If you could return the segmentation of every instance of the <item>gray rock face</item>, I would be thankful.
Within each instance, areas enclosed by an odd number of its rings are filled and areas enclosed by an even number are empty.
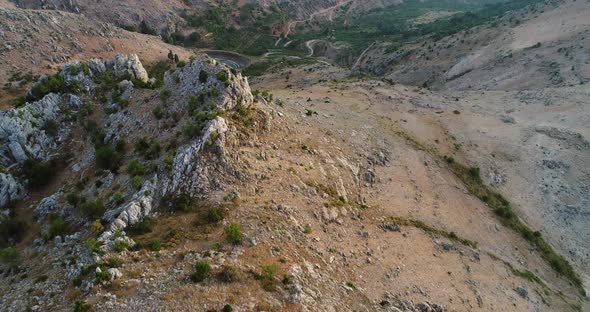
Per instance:
[[[157,175],[150,181],[145,182],[142,188],[135,194],[130,202],[116,209],[106,212],[102,218],[110,222],[109,228],[99,238],[104,241],[113,239],[114,232],[123,230],[129,226],[139,222],[151,213],[153,205],[154,199],[156,195]]]
[[[46,159],[50,151],[56,148],[59,142],[66,137],[69,131],[67,127],[64,127],[62,121],[64,116],[60,113],[63,109],[69,107],[76,108],[80,101],[76,96],[70,95],[48,94],[40,100],[20,108],[0,113],[0,164],[8,166],[14,163],[22,163],[29,158],[34,158],[40,160]],[[44,125],[49,121],[54,121],[61,125],[58,134],[53,136],[43,129]]]
[[[183,67],[166,74],[164,80],[166,89],[171,91],[172,98],[177,99],[179,103],[185,103],[188,98],[192,96],[198,97],[201,92],[206,92],[210,90],[217,90],[207,98],[207,104],[211,100],[220,108],[226,110],[233,109],[237,104],[242,104],[247,106],[251,105],[253,101],[253,96],[247,78],[238,73],[234,73],[226,66],[221,64],[207,56],[202,56]],[[201,82],[200,77],[202,71],[208,74],[206,82]],[[178,109],[186,109],[183,107]],[[221,72],[225,74],[218,74]]]
[[[115,56],[114,60],[109,61],[105,61],[105,67],[108,69],[112,69],[117,76],[127,76],[132,77],[136,79],[145,83],[148,83],[149,77],[147,72],[140,61],[138,56],[136,54],[124,55],[119,54]]]
[[[229,130],[224,118],[218,117],[208,123],[205,128],[203,136],[195,141],[193,143],[178,150],[176,155],[173,160],[171,176],[163,178],[161,191],[163,195],[172,195],[189,194],[193,195],[206,194],[210,189],[212,184],[215,184],[215,177],[209,174],[209,166],[223,163],[223,148],[217,149],[220,153],[219,158],[213,162],[209,162],[202,158],[202,150],[210,144],[219,147],[223,146],[223,142],[225,138],[225,133]]]
[[[117,54],[113,60],[92,59],[84,63],[77,61],[65,64],[61,69],[60,73],[67,85],[71,85],[74,80],[78,82],[83,91],[88,91],[97,86],[95,79],[100,79],[104,73],[110,71],[116,77],[132,78],[145,83],[149,83],[149,77],[147,72],[140,61],[138,56],[134,54],[126,55]],[[27,98],[33,98],[32,90],[36,85],[44,83],[49,78],[43,75],[36,84],[32,88],[27,91]]]
[[[34,209],[35,215],[38,220],[42,220],[46,218],[50,213],[58,209],[60,205],[59,204],[58,200],[62,195],[61,191],[52,195],[41,200],[37,207]]]
[[[4,173],[0,173],[0,208],[4,207],[12,201],[19,200],[24,195],[24,191],[22,186],[12,175]]]

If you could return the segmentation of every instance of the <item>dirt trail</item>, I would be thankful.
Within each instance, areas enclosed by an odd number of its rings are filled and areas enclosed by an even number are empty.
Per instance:
[[[370,49],[376,45],[376,42],[373,42],[362,52],[353,64],[351,68],[353,70],[357,67],[360,62],[370,50]]]

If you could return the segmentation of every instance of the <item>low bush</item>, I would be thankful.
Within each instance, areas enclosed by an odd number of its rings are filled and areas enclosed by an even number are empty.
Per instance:
[[[272,291],[275,290],[275,284],[276,286],[275,277],[276,275],[278,270],[278,266],[275,264],[271,264],[267,265],[263,265],[261,269],[261,272],[258,277],[264,290],[268,291]]]
[[[240,244],[242,240],[242,235],[240,226],[237,224],[233,223],[226,226],[225,225],[224,231],[225,237],[227,242],[236,245]]]
[[[61,159],[55,158],[51,160],[46,162],[42,162],[32,159],[27,159],[24,163],[23,168],[23,172],[28,181],[28,184],[31,188],[36,189],[42,188],[51,182],[59,171],[59,170],[63,165],[64,162]]]
[[[141,188],[142,184],[142,178],[139,176],[134,176],[131,180],[131,185],[133,189],[138,190]]]
[[[201,70],[199,74],[199,81],[202,83],[206,83],[208,80],[208,73],[206,71],[202,70]]]
[[[127,167],[127,171],[130,175],[135,176],[140,176],[145,174],[143,173],[145,173],[143,164],[138,160],[136,159],[130,161]]]
[[[105,229],[105,228],[102,224],[100,219],[97,219],[91,223],[90,228],[93,233],[98,235],[98,234],[102,233]]]
[[[103,242],[98,240],[94,238],[89,238],[85,243],[86,248],[92,253],[95,253],[102,256],[103,255],[106,253],[101,249]]]
[[[59,216],[51,216],[50,218],[50,222],[48,232],[48,236],[49,238],[53,238],[57,236],[62,236],[62,237],[70,233],[71,232],[71,228],[69,224],[63,217]]]
[[[89,304],[82,300],[79,300],[75,302],[74,308],[74,312],[87,312],[91,310],[91,306]]]
[[[161,241],[156,239],[156,240],[151,241],[148,245],[148,249],[152,251],[156,252],[161,250]]]
[[[216,206],[212,206],[214,207],[209,207],[206,214],[206,221],[210,223],[217,223],[223,220],[224,216],[224,211],[222,207]]]
[[[41,129],[45,131],[49,136],[55,137],[58,135],[59,131],[59,124],[56,120],[50,119],[45,121]]]
[[[0,227],[0,248],[6,247],[19,242],[23,239],[29,228],[29,224],[26,222],[21,220],[17,220],[10,216],[3,221]]]
[[[101,199],[97,198],[92,200],[87,200],[79,205],[78,210],[82,215],[88,217],[92,219],[98,219],[104,214],[105,210],[104,204],[103,203]]]
[[[122,252],[128,249],[131,245],[130,243],[124,240],[117,240],[114,245],[114,250],[117,252]]]
[[[96,164],[101,168],[106,170],[110,170],[117,173],[119,167],[122,160],[122,156],[113,149],[114,148],[108,145],[96,148]]]
[[[205,261],[200,260],[196,262],[195,266],[195,270],[191,275],[191,279],[192,281],[197,283],[202,282],[208,278],[210,276],[211,266]]]
[[[154,225],[154,221],[152,218],[146,217],[141,221],[137,223],[132,225],[128,230],[130,234],[135,235],[139,235],[146,234],[152,232],[152,230]]]
[[[118,268],[122,267],[123,263],[123,260],[120,258],[116,256],[111,256],[113,257],[108,258],[105,264],[108,268]]]
[[[18,249],[11,247],[9,248],[1,249],[0,252],[0,263],[2,263],[8,266],[12,267],[16,267],[19,265],[21,257]]]
[[[231,283],[237,281],[239,277],[237,271],[234,267],[227,265],[225,266],[224,266],[219,274],[219,279],[223,282],[227,283]]]
[[[118,191],[113,196],[113,200],[117,205],[121,205],[124,201],[124,197],[122,192]]]
[[[153,139],[149,139],[145,137],[136,142],[134,147],[136,152],[142,156],[147,159],[153,159],[158,158],[160,153],[161,149],[160,143]]]

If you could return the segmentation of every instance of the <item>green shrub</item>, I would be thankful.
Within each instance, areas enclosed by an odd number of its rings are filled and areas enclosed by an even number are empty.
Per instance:
[[[224,230],[226,241],[232,244],[236,245],[241,243],[242,237],[241,229],[239,225],[234,223],[229,225],[225,226]]]
[[[129,242],[122,240],[117,240],[114,245],[114,250],[117,252],[122,252],[128,249],[131,245]]]
[[[53,238],[57,236],[63,236],[70,233],[71,229],[69,224],[63,217],[59,216],[52,216],[50,219],[49,229],[48,230],[48,234],[49,238]]]
[[[131,185],[133,189],[138,190],[141,188],[142,184],[142,178],[139,176],[134,176],[131,180]]]
[[[208,73],[206,71],[202,70],[201,70],[199,74],[199,81],[202,83],[206,83],[208,80]]]
[[[224,216],[224,212],[223,208],[218,206],[214,206],[209,208],[206,215],[206,220],[210,223],[217,223],[223,220]]]
[[[275,264],[271,264],[267,265],[263,265],[259,277],[261,284],[264,290],[268,291],[272,291],[275,290],[275,277],[278,270],[278,266]]]
[[[126,149],[126,144],[125,140],[121,139],[119,139],[115,144],[115,151],[122,154],[125,153]]]
[[[148,246],[149,250],[154,251],[156,252],[161,250],[161,241],[159,240],[154,240],[150,242]]]
[[[26,105],[26,100],[24,96],[20,96],[22,97],[18,97],[14,99],[13,99],[11,103],[14,108],[18,108],[22,107]]]
[[[151,232],[154,224],[154,222],[152,218],[146,217],[141,221],[132,225],[129,229],[129,233],[133,235],[140,235],[144,234],[149,233]]]
[[[143,164],[136,159],[135,159],[131,161],[130,161],[127,167],[127,171],[130,175],[135,176],[139,176],[144,175],[144,168]]]
[[[94,238],[89,238],[85,243],[86,248],[92,253],[95,253],[102,256],[103,255],[106,253],[100,248],[103,246],[103,242],[98,240]]]
[[[165,103],[167,102],[171,95],[171,91],[166,89],[165,89],[160,92],[160,96],[161,100]]]
[[[152,112],[156,119],[162,119],[164,116],[164,114],[161,107],[160,106],[156,106]]]
[[[22,240],[29,228],[29,224],[27,222],[20,220],[15,220],[14,216],[9,215],[9,218],[3,221],[0,227],[0,248],[7,247]]]
[[[124,197],[122,192],[118,191],[113,196],[113,200],[117,205],[121,205],[124,201]]]
[[[196,262],[195,266],[195,270],[191,275],[191,280],[196,283],[201,282],[208,278],[210,276],[211,266],[205,261],[200,260]]]
[[[82,300],[75,301],[74,312],[87,312],[91,310],[91,306],[89,304]]]
[[[282,283],[284,285],[289,285],[293,284],[293,280],[292,276],[286,274],[283,276]]]
[[[161,149],[160,143],[153,139],[149,139],[145,137],[136,142],[134,147],[136,152],[143,156],[144,158],[149,159],[153,159],[158,158],[160,153]]]
[[[81,198],[78,194],[74,193],[68,193],[66,197],[66,199],[67,203],[74,207],[76,207],[80,204],[81,200]]]
[[[86,216],[92,219],[97,219],[101,217],[105,211],[105,208],[103,203],[101,199],[97,198],[92,200],[87,200],[79,205],[78,211],[84,216]]]
[[[46,120],[43,125],[42,128],[47,134],[53,137],[57,136],[59,132],[59,126],[58,122],[52,119],[48,120]]]
[[[95,278],[97,283],[101,283],[104,284],[109,282],[110,280],[110,275],[107,270],[104,269],[99,272],[95,272]]]
[[[23,172],[28,181],[28,184],[31,188],[36,189],[42,188],[52,181],[55,176],[60,168],[62,167],[62,163],[57,159],[53,159],[49,161],[45,162],[40,162],[33,159],[27,159],[24,163]]]
[[[87,63],[86,62],[82,62],[81,65],[82,70],[85,75],[89,75],[90,73],[90,69]]]
[[[122,160],[122,156],[114,150],[111,146],[107,145],[108,146],[103,146],[96,148],[96,164],[101,168],[106,170],[110,170],[117,173],[119,167]]]
[[[227,283],[231,283],[237,281],[238,279],[238,275],[237,271],[234,267],[227,265],[222,268],[222,270],[219,274],[219,279],[223,282]]]
[[[222,312],[233,312],[234,310],[232,306],[228,304],[226,304],[225,306],[224,304],[224,308],[223,306]]]
[[[222,70],[218,72],[216,76],[218,80],[224,82],[228,79],[227,76],[226,72],[223,70]]]
[[[0,251],[0,263],[2,263],[8,266],[12,267],[16,267],[19,265],[20,261],[20,254],[19,250],[13,247],[2,249]]]
[[[113,256],[108,259],[107,260],[105,264],[108,268],[118,268],[122,267],[123,263],[123,260],[120,258],[116,256]]]

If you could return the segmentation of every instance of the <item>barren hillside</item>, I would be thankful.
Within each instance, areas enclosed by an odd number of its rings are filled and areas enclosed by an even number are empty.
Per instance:
[[[590,307],[587,291],[590,287],[590,171],[590,110],[588,106],[590,4],[579,0],[536,2],[480,24],[483,15],[454,11],[448,8],[481,9],[481,1],[408,2],[398,11],[398,1],[258,1],[262,9],[246,1],[122,3],[75,1],[17,1],[19,8],[0,0],[0,249],[0,311],[552,311],[587,311]],[[161,37],[126,31],[119,27],[151,18],[174,35]],[[227,50],[197,50],[182,34],[198,33],[203,46],[220,45]],[[455,17],[479,25],[455,33]],[[427,30],[437,23],[448,23],[445,29]],[[374,16],[400,25],[371,20]]]

